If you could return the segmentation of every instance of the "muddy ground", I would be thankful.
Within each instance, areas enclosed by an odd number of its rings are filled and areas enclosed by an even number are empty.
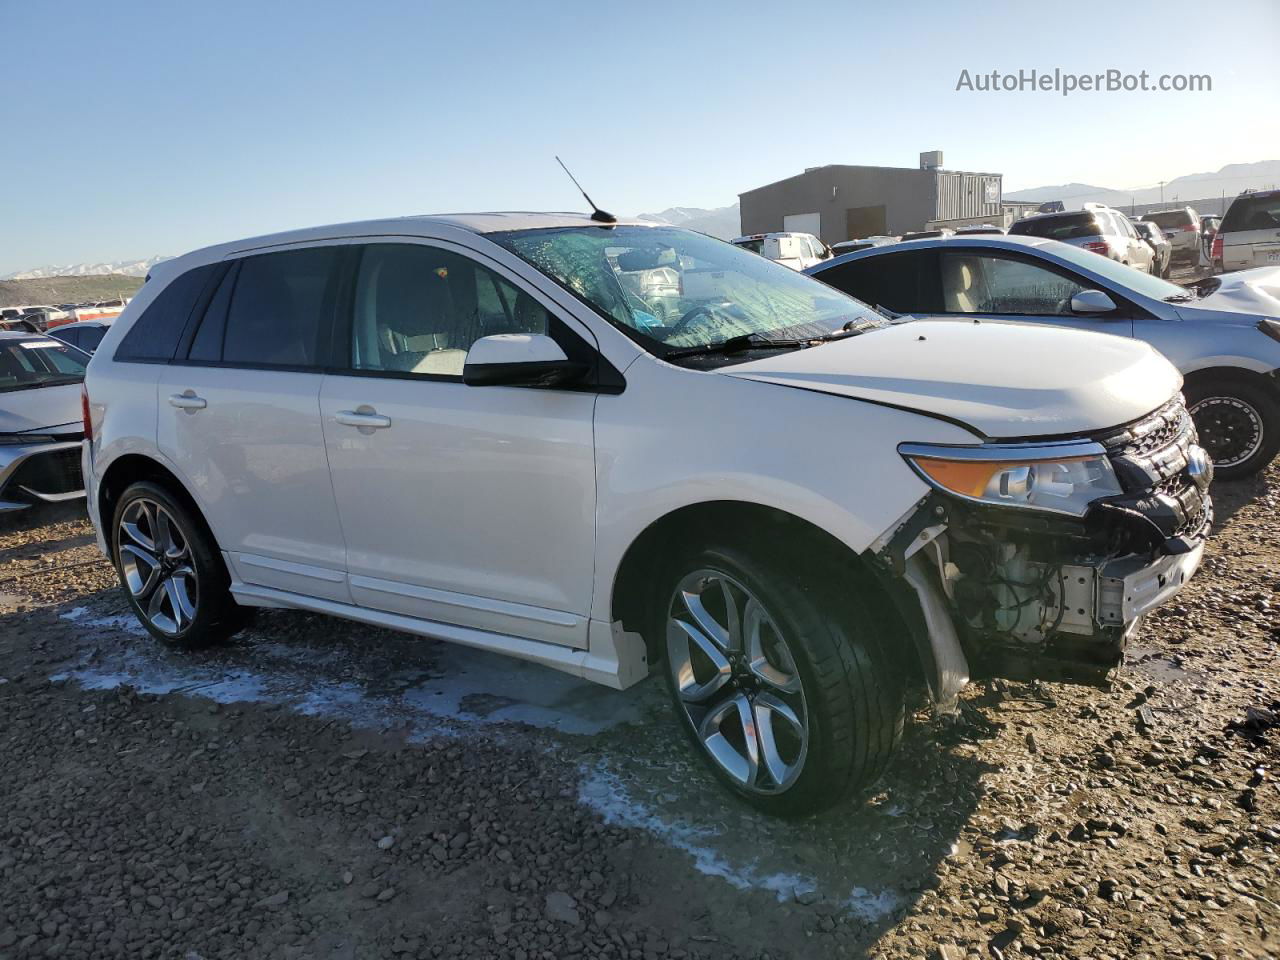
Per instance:
[[[1279,466],[1264,479],[1216,488],[1219,522],[1202,572],[1179,599],[1150,619],[1112,690],[1049,685],[974,685],[957,726],[915,716],[897,762],[876,789],[843,808],[799,823],[766,819],[727,799],[685,745],[656,680],[621,694],[497,657],[299,613],[267,611],[227,649],[180,655],[157,646],[131,620],[82,516],[72,507],[0,519],[0,957],[498,957],[502,958],[965,957],[1263,958],[1280,955],[1280,729],[1267,729],[1280,700]]]

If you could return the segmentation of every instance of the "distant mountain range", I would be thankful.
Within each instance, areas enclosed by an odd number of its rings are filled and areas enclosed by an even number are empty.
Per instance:
[[[1192,174],[1176,178],[1165,183],[1162,190],[1159,184],[1123,189],[1105,187],[1075,182],[1064,184],[1038,187],[1004,193],[1004,200],[1034,202],[1062,200],[1067,208],[1080,208],[1086,202],[1095,202],[1118,207],[1133,204],[1173,203],[1221,197],[1232,198],[1246,189],[1266,189],[1280,185],[1280,160],[1240,164],[1229,164],[1214,172]]]
[[[154,264],[171,258],[159,255],[146,259],[96,263],[85,263],[65,265],[49,265],[37,267],[0,276],[0,280],[27,280],[74,276],[122,275],[134,277],[145,277]]]
[[[730,240],[740,235],[740,217],[738,203],[719,208],[704,208],[674,207],[655,214],[642,213],[637,215],[637,219],[669,224],[704,233],[721,239]]]
[[[1061,200],[1068,209],[1078,209],[1086,202],[1096,202],[1119,207],[1131,204],[1175,203],[1223,196],[1231,198],[1247,189],[1267,189],[1280,186],[1280,159],[1253,163],[1229,164],[1216,171],[1182,176],[1166,182],[1163,187],[1163,199],[1159,184],[1123,189],[1076,182],[1005,192],[1004,200],[1034,202]],[[728,240],[741,234],[739,205],[735,203],[721,208],[672,207],[657,213],[640,213],[637,219],[671,224]],[[155,264],[170,257],[155,256],[148,259],[62,265],[47,265],[0,276],[0,280],[21,280],[73,276],[108,275],[144,277]]]

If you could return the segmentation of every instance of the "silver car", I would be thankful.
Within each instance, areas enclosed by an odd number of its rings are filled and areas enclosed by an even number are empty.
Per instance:
[[[868,303],[897,313],[988,320],[1046,323],[1142,339],[1162,352],[1185,375],[1184,392],[1202,442],[1223,478],[1250,476],[1268,464],[1280,448],[1280,267],[1257,269],[1207,279],[1190,288],[1137,272],[1071,245],[1032,237],[973,236],[911,242],[849,254],[804,271]]]
[[[1154,252],[1141,238],[1130,221],[1120,211],[1098,204],[1089,203],[1081,211],[1066,211],[1029,216],[1013,223],[1008,231],[1008,235],[1039,237],[1071,244],[1147,273],[1156,273]]]
[[[78,349],[43,335],[0,331],[0,513],[23,509],[35,503],[62,501],[84,496],[81,466],[81,440],[83,436],[81,386],[89,356]]]

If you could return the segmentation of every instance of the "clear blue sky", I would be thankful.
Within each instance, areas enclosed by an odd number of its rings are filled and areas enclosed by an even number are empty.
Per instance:
[[[0,273],[42,264],[175,254],[207,243],[302,225],[398,214],[481,209],[581,209],[582,203],[551,157],[561,153],[600,204],[621,214],[733,203],[739,192],[820,164],[836,162],[915,166],[920,150],[942,148],[949,168],[1003,172],[1006,190],[1073,181],[1128,188],[1239,162],[1280,158],[1276,59],[1280,6],[1275,0],[1106,4],[979,2],[656,3],[325,0],[42,2],[0,0],[5,65],[0,83]],[[1213,93],[1080,94],[955,92],[959,71],[1015,70],[1021,67],[1089,72],[1108,68],[1213,74]]]

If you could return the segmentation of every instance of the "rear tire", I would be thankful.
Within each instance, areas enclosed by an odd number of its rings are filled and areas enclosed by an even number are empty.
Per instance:
[[[1214,461],[1215,474],[1219,479],[1234,480],[1251,476],[1266,467],[1280,450],[1280,403],[1269,390],[1247,381],[1239,382],[1224,377],[1199,383],[1185,391],[1187,402],[1202,445]]]
[[[845,585],[826,582],[822,571],[762,559],[761,552],[727,544],[686,551],[672,563],[655,607],[656,635],[665,638],[665,674],[673,703],[692,744],[720,781],[747,803],[771,815],[796,816],[827,808],[875,781],[886,767],[902,735],[906,710],[903,672],[878,647],[878,620],[873,609]]]
[[[112,519],[111,538],[112,555],[124,593],[140,622],[157,640],[174,647],[194,649],[221,642],[245,625],[249,611],[237,605],[229,592],[230,581],[219,552],[202,519],[160,485],[147,481],[131,484],[120,497]]]

